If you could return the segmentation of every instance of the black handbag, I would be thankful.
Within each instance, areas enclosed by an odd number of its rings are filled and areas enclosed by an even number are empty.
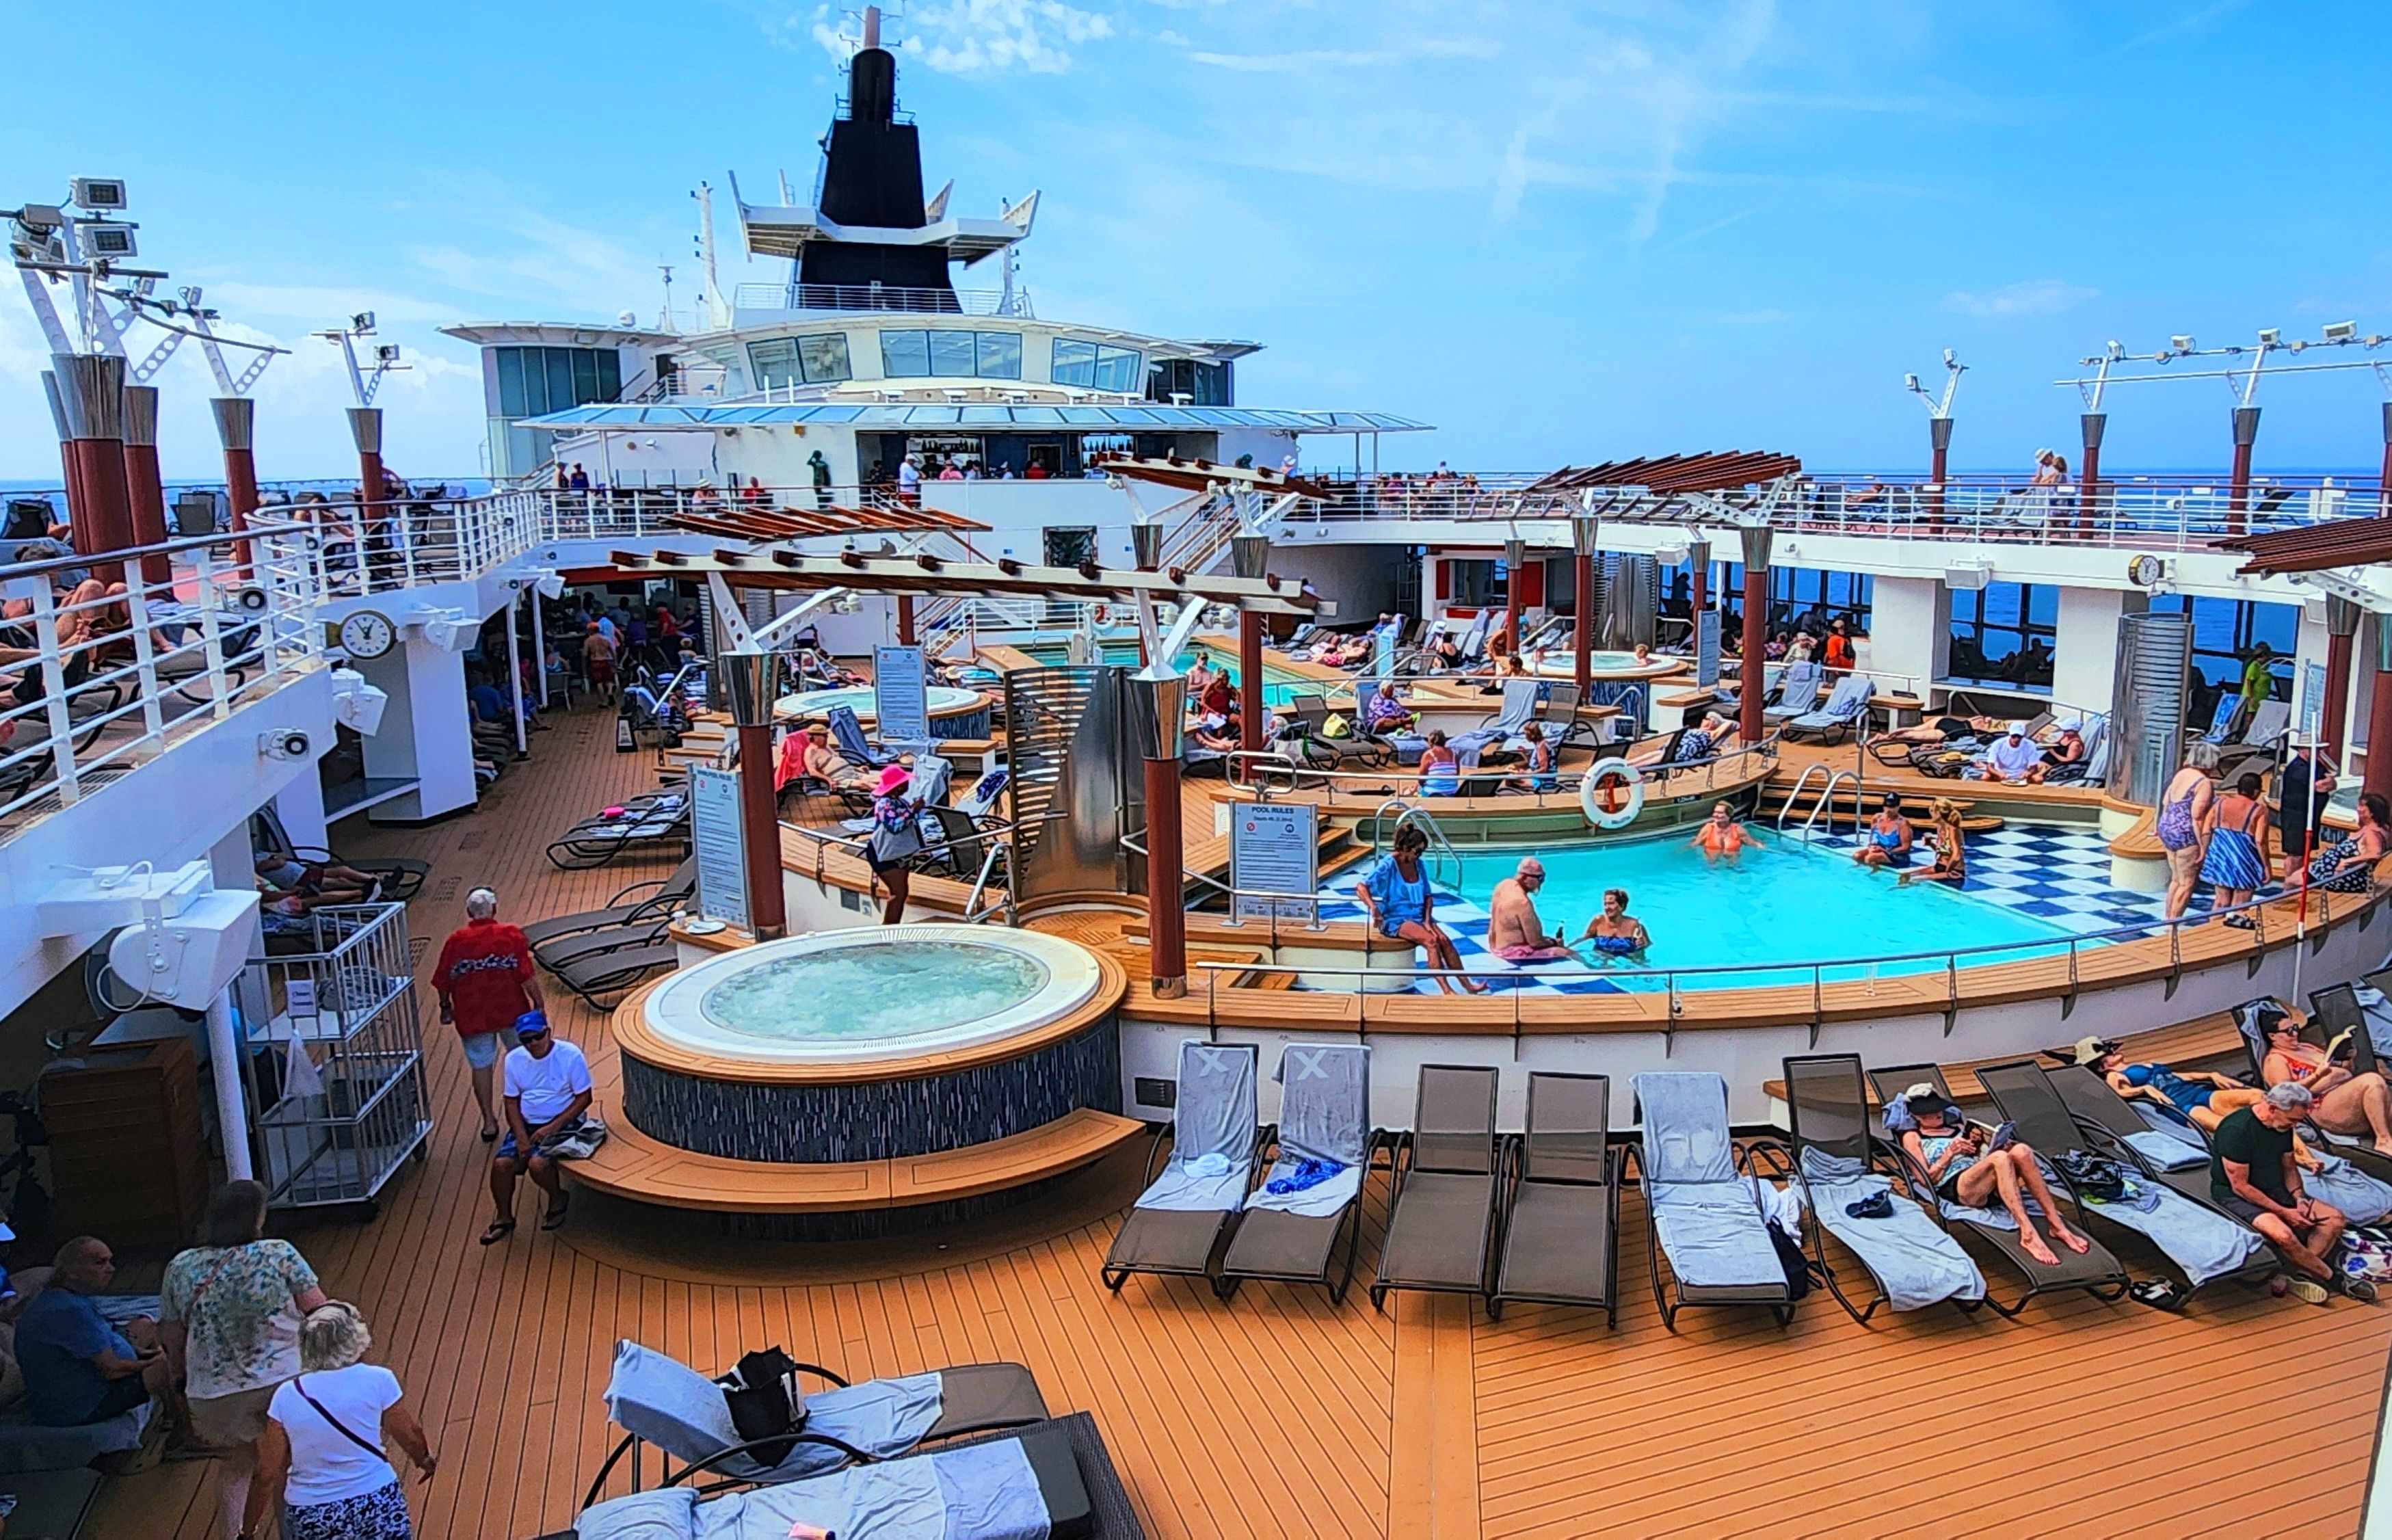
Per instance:
[[[794,1435],[802,1431],[807,1419],[804,1396],[796,1384],[797,1364],[778,1346],[744,1355],[722,1383],[728,1409],[741,1442],[751,1444],[748,1455],[765,1468],[779,1466],[797,1443]]]

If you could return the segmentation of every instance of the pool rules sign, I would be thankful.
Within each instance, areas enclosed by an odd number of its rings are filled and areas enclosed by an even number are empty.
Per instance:
[[[1238,918],[1276,916],[1311,920],[1317,914],[1318,865],[1317,808],[1309,803],[1231,803],[1231,884],[1238,892],[1233,909]],[[1252,894],[1291,896],[1247,896]]]
[[[693,853],[696,870],[696,907],[701,916],[741,930],[751,930],[746,886],[746,852],[738,773],[700,765],[690,772]]]

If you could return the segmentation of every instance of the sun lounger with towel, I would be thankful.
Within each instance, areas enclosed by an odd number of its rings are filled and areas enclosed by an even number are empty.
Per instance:
[[[896,754],[876,751],[870,745],[852,709],[846,706],[834,706],[826,714],[826,724],[831,734],[833,746],[840,755],[858,769],[874,770],[896,762]]]
[[[1618,1318],[1617,1233],[1621,1155],[1610,1142],[1607,1076],[1533,1072],[1528,1080],[1527,1129],[1504,1142],[1502,1238],[1495,1285],[1487,1300],[1490,1317],[1499,1318],[1507,1300],[1600,1307],[1612,1325]]]
[[[2316,1123],[2313,1117],[2300,1125],[2301,1136],[2316,1150],[2345,1157],[2372,1176],[2381,1179],[2392,1178],[2392,1158],[2378,1154],[2363,1137],[2336,1134]],[[2264,1083],[2264,1065],[2268,1051],[2267,1022],[2285,1008],[2273,998],[2262,997],[2235,1007],[2232,1013],[2248,1055],[2254,1084]],[[2353,1073],[2373,1067],[2373,1032],[2355,1033],[2350,1042]],[[2332,1038],[2320,1019],[2312,1019],[2303,1030],[2303,1039],[2322,1048]],[[2371,1063],[2362,1066],[2358,1060],[2364,1053]]]
[[[1632,1080],[1643,1136],[1635,1156],[1645,1193],[1653,1287],[1667,1326],[1674,1332],[1676,1313],[1686,1306],[1768,1305],[1782,1325],[1793,1315],[1791,1288],[1764,1218],[1757,1179],[1741,1169],[1729,1127],[1725,1079],[1710,1073],[1646,1073]],[[1663,1261],[1671,1277],[1665,1285]]]
[[[1485,1294],[1495,1213],[1497,1071],[1494,1067],[1425,1064],[1419,1071],[1413,1129],[1396,1136],[1394,1186],[1387,1231],[1371,1295],[1373,1308],[1383,1309],[1386,1294],[1395,1289]]]
[[[1837,682],[1824,707],[1785,721],[1780,732],[1788,738],[1815,737],[1827,745],[1840,743],[1867,710],[1874,692],[1873,680],[1863,674],[1849,674]]]
[[[765,1464],[734,1428],[722,1385],[661,1352],[624,1339],[618,1346],[604,1397],[610,1417],[626,1434],[601,1468],[583,1503],[595,1503],[616,1464],[628,1454],[637,1466],[642,1446],[652,1444],[684,1469],[728,1481],[770,1483],[819,1475],[857,1458],[890,1459],[930,1441],[1042,1422],[1048,1415],[1033,1373],[1018,1363],[975,1364],[855,1384],[819,1365],[800,1364],[800,1371],[828,1381],[833,1388],[803,1396],[803,1438],[774,1462]],[[755,1442],[779,1444],[786,1433]]]
[[[1163,1148],[1160,1128],[1148,1159],[1149,1182],[1115,1238],[1099,1274],[1108,1288],[1117,1293],[1134,1272],[1210,1277],[1230,1221],[1246,1204],[1258,1142],[1256,1050],[1251,1045],[1210,1044],[1192,1039],[1182,1042],[1172,1129],[1172,1152],[1160,1175],[1153,1175],[1154,1155]]]
[[[1960,1233],[1997,1255],[2027,1286],[2018,1299],[2007,1305],[1989,1291],[1986,1301],[2003,1316],[2015,1316],[2037,1294],[2080,1287],[2109,1303],[2123,1299],[2130,1282],[2122,1263],[2097,1239],[2089,1239],[2088,1251],[2080,1254],[2066,1246],[2053,1246],[2056,1261],[2045,1264],[2026,1252],[2014,1220],[2000,1207],[1982,1208],[1943,1201],[1892,1131],[1881,1132],[1882,1146],[1899,1162],[1916,1199],[1931,1207],[1947,1227],[1961,1225]],[[1902,1097],[1908,1088],[1924,1081],[1948,1101],[1951,1093],[1940,1068],[1930,1064],[1870,1070],[1867,1074],[1882,1105]],[[2083,1235],[2085,1229],[2081,1208],[2071,1195],[2072,1227]]]
[[[1317,1283],[1328,1289],[1332,1303],[1341,1302],[1353,1276],[1359,1250],[1361,1191],[1383,1135],[1369,1124],[1369,1048],[1351,1044],[1291,1044],[1283,1051],[1277,1077],[1281,1085],[1280,1117],[1268,1133],[1276,1153],[1260,1186],[1249,1195],[1219,1269],[1219,1293],[1227,1299],[1248,1278]],[[1346,1240],[1342,1273],[1332,1279],[1341,1232]]]
[[[561,869],[583,869],[604,865],[635,847],[663,844],[686,847],[690,813],[687,796],[675,792],[607,809],[576,826],[546,847],[549,859]]]
[[[1791,1056],[1783,1061],[1795,1176],[1804,1189],[1813,1219],[1809,1239],[1813,1263],[1836,1299],[1857,1322],[1866,1323],[1881,1303],[1901,1312],[1949,1300],[1964,1312],[1973,1312],[1985,1298],[1984,1277],[1955,1239],[1890,1179],[1874,1168],[1862,1064],[1857,1055]],[[1827,1259],[1822,1233],[1832,1233],[1867,1269],[1878,1291],[1865,1308],[1855,1307]]]
[[[2046,1180],[2059,1192],[2065,1184],[2085,1214],[2141,1235],[2169,1259],[2192,1291],[2224,1277],[2257,1284],[2275,1271],[2276,1263],[2263,1238],[2255,1230],[2215,1207],[2144,1172],[2134,1162],[2120,1163],[2130,1191],[2112,1201],[2070,1181],[2056,1163],[2072,1152],[2114,1159],[2097,1136],[2083,1131],[2036,1063],[2023,1061],[1980,1069],[1979,1080],[2002,1115],[2044,1160]]]

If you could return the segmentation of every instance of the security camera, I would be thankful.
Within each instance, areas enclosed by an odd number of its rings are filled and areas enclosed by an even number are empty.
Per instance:
[[[1955,366],[1957,362],[1956,352],[1952,347],[1945,347],[1943,351],[1943,360],[1947,367]]]
[[[2357,335],[2355,321],[2327,323],[2322,330],[2322,340],[2331,343],[2345,343],[2354,340]]]
[[[351,328],[353,332],[360,335],[371,333],[375,329],[375,312],[367,311],[354,314],[350,319]]]
[[[260,734],[257,741],[259,754],[266,759],[295,761],[308,759],[312,746],[310,737],[305,730],[297,728],[276,728]]]
[[[2259,343],[2264,346],[2275,346],[2281,342],[2281,329],[2268,328],[2259,330],[2257,335]]]
[[[1922,389],[1919,377],[1914,372],[1904,374],[1904,383],[1905,388],[1914,392]]]

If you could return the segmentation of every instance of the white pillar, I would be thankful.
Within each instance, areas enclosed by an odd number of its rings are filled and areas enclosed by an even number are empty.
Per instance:
[[[206,1013],[211,1071],[228,1180],[248,1180],[254,1175],[249,1144],[249,1129],[241,1083],[242,1046],[237,1038],[229,985],[212,999]]]
[[[527,757],[526,703],[524,699],[520,668],[520,648],[518,632],[520,614],[520,590],[511,593],[507,606],[507,649],[510,673],[509,687],[504,696],[513,718],[518,757]]]
[[[2059,591],[2055,630],[2053,698],[2055,704],[2107,715],[2112,709],[2118,639],[2118,622],[2122,616],[2143,613],[2149,606],[2146,594],[2138,590],[2119,590],[2062,586]]]
[[[1949,595],[1939,579],[1878,576],[1873,581],[1867,667],[1887,687],[1910,690],[1925,698],[1933,682],[1944,673],[1949,646]]]
[[[540,683],[540,704],[544,711],[551,704],[551,681],[545,663],[546,647],[540,593],[536,585],[531,591],[531,606],[536,658],[536,673]]]

